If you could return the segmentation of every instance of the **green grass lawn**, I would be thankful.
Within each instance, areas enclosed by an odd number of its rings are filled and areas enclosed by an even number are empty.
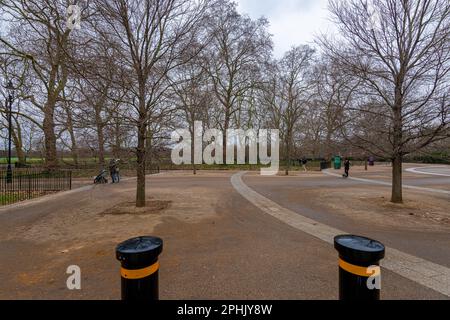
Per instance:
[[[38,164],[43,163],[43,159],[39,158],[28,158],[27,156],[26,160],[27,164]],[[8,162],[8,158],[6,157],[0,157],[0,164],[7,164]],[[13,164],[16,162],[18,162],[18,158],[14,157],[11,158],[11,163]]]
[[[17,202],[23,200],[23,199],[19,194],[15,193],[7,194],[9,193],[0,193],[0,205],[5,205]]]

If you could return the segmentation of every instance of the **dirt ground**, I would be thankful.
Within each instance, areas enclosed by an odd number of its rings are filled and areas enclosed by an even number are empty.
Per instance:
[[[45,298],[57,298],[59,290],[65,290],[65,268],[72,263],[80,266],[85,274],[95,273],[95,277],[103,277],[94,272],[95,268],[105,269],[99,263],[106,257],[112,272],[116,275],[119,263],[114,262],[114,248],[118,243],[136,235],[155,234],[155,228],[165,220],[175,220],[187,223],[195,223],[214,216],[216,203],[221,194],[213,189],[206,189],[201,186],[188,188],[174,184],[167,188],[152,187],[147,208],[136,210],[131,205],[135,195],[135,180],[129,180],[116,185],[100,185],[79,195],[75,194],[61,204],[62,199],[56,198],[37,203],[42,206],[48,201],[58,203],[53,209],[47,210],[37,218],[30,218],[9,228],[4,223],[0,230],[0,250],[2,259],[0,263],[3,271],[0,276],[4,288],[10,289],[0,291],[0,299],[14,298],[39,298],[40,290],[35,288],[45,288],[55,283],[59,283],[58,287],[45,291]],[[100,296],[112,298],[120,296],[116,285],[115,292]],[[0,212],[0,218],[7,219],[10,214],[20,215],[20,213]],[[83,297],[78,293],[73,292],[72,297]],[[90,288],[91,297],[97,290]],[[35,290],[27,290],[31,285]],[[28,211],[25,206],[22,211]]]
[[[414,193],[414,196],[409,196],[413,192],[406,192],[408,195],[402,204],[395,204],[390,201],[390,195],[385,188],[375,186],[370,190],[366,190],[359,187],[346,187],[345,190],[333,188],[321,188],[319,193],[317,190],[303,190],[299,193],[293,192],[291,196],[298,201],[302,201],[305,206],[320,206],[337,215],[343,215],[355,220],[363,220],[379,226],[384,226],[408,228],[438,230],[446,230],[450,231],[450,220],[449,201],[444,199],[436,198],[431,197],[422,193]]]
[[[287,177],[283,172],[279,172],[278,176],[284,179],[290,179],[294,180],[301,179],[305,182],[303,187],[299,182],[300,188],[290,188],[287,195],[290,200],[299,202],[308,207],[320,208],[338,215],[342,215],[357,221],[369,222],[382,227],[387,226],[421,230],[425,229],[432,230],[450,231],[450,197],[431,194],[408,189],[403,189],[404,201],[400,204],[390,203],[390,188],[372,184],[369,189],[365,186],[340,184],[330,185],[326,183],[320,183],[323,173],[314,171],[304,172],[291,172]],[[369,167],[367,172],[363,166],[355,166],[351,168],[351,176],[390,182],[390,175],[391,167],[385,163],[379,166]],[[403,172],[404,184],[413,179],[428,179],[425,175]],[[445,190],[450,187],[450,183],[434,183],[425,187],[428,187]],[[406,163],[405,167],[420,166]],[[308,187],[310,181],[319,182]],[[342,175],[342,170],[331,170]],[[250,176],[258,175],[250,172]]]
[[[375,185],[370,189],[358,187],[346,187],[339,190],[322,189],[318,199],[322,203],[326,203],[330,208],[355,219],[364,219],[381,226],[391,226],[421,230],[431,230],[450,231],[450,196],[419,191],[403,188],[403,203],[397,204],[390,202],[390,188]],[[450,186],[450,178],[439,177],[436,179],[431,176],[407,172],[403,172],[403,185],[417,185],[421,187],[429,187],[433,189],[447,190]],[[366,171],[360,166],[351,168],[353,176],[391,182],[391,167],[387,164],[373,167],[369,167],[370,171]],[[419,167],[422,165],[412,164],[404,164],[404,167]],[[321,201],[326,193],[327,201]]]

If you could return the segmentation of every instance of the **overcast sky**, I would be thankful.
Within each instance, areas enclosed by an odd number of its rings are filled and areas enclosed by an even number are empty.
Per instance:
[[[285,51],[289,50],[291,46],[302,44],[307,44],[312,42],[315,34],[333,30],[332,26],[328,19],[329,15],[327,8],[328,0],[235,0],[238,4],[238,12],[247,14],[254,19],[264,16],[269,20],[270,24],[269,31],[273,34],[274,48],[274,53],[277,58],[281,57]]]

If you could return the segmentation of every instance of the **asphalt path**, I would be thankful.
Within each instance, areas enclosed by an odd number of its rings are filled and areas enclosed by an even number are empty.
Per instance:
[[[429,175],[441,176],[446,177],[450,177],[450,167],[448,166],[430,166],[428,167],[419,167],[409,168],[405,170],[408,172]]]
[[[345,189],[355,187],[368,189],[373,188],[379,188],[389,190],[389,186],[382,186],[359,180],[344,179],[339,176],[329,176],[304,178],[280,177],[265,177],[254,175],[244,177],[244,181],[254,190],[281,205],[302,215],[328,225],[344,230],[349,233],[365,235],[381,241],[386,244],[408,253],[419,256],[431,261],[450,267],[450,233],[444,232],[411,230],[407,228],[397,227],[390,228],[377,226],[376,224],[353,219],[346,216],[336,215],[317,203],[313,205],[306,205],[301,201],[297,201],[292,192],[300,193],[316,188],[319,192],[322,187],[333,187],[340,188],[345,194]],[[424,180],[431,180],[425,176],[422,178],[415,178],[409,177],[407,183],[414,186],[420,186],[425,184]],[[438,184],[450,184],[446,177],[432,177],[433,183]],[[444,194],[431,194],[435,196],[448,199],[450,205],[450,198]],[[378,178],[370,178],[366,180],[383,181],[388,180],[384,177],[382,179]]]

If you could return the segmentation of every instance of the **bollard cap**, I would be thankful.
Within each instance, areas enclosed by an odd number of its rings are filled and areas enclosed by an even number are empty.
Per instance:
[[[384,258],[385,252],[385,248],[383,244],[375,240],[368,238],[360,236],[352,235],[339,235],[334,238],[334,248],[338,251],[340,256],[345,260],[349,262],[365,265],[369,265],[375,263]]]
[[[163,240],[157,237],[147,236],[142,236],[140,237],[132,238],[125,241],[116,246],[116,258],[123,263],[121,264],[127,268],[134,269],[141,268],[149,266],[155,262],[162,251],[163,247]]]

